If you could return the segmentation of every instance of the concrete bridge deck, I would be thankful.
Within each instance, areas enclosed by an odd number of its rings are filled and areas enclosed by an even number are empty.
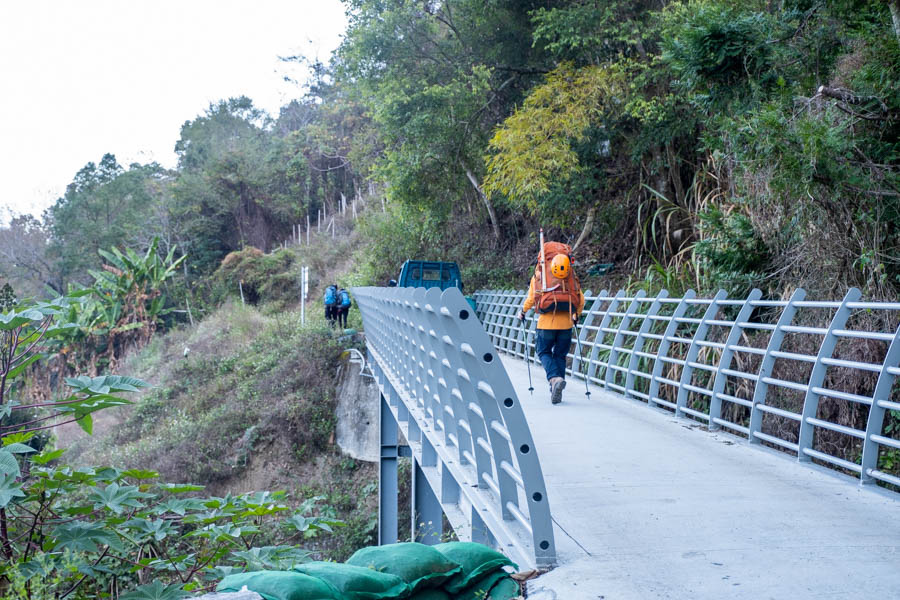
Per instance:
[[[591,397],[587,400],[583,380],[569,378],[562,405],[551,406],[542,368],[532,365],[535,394],[529,397],[526,363],[504,355],[503,361],[524,408],[541,461],[554,523],[560,567],[529,583],[529,600],[744,599],[900,598],[900,499],[869,488],[861,489],[856,481],[819,467],[797,464],[796,459],[723,433],[710,433],[699,425],[591,386]]]

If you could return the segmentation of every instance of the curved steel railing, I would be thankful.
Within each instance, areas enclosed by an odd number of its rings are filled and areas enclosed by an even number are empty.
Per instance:
[[[764,442],[797,455],[800,461],[814,460],[858,475],[862,483],[882,482],[900,487],[900,478],[879,468],[879,458],[900,451],[900,432],[885,427],[886,411],[900,411],[900,393],[892,388],[900,371],[900,303],[862,302],[860,291],[854,288],[840,301],[808,301],[800,288],[787,300],[763,300],[758,289],[743,299],[728,299],[724,291],[704,300],[689,289],[682,298],[670,298],[665,290],[650,298],[642,290],[629,297],[623,289],[611,296],[606,290],[594,296],[588,290],[584,321],[578,331],[581,353],[573,352],[570,372],[626,396],[674,411],[676,415],[706,422],[711,429],[723,428],[746,437],[753,443]],[[477,313],[496,348],[533,361],[533,335],[523,344],[514,318],[526,295],[526,291],[490,290],[475,293]],[[835,414],[856,415],[856,422],[866,421],[865,430],[835,422]],[[533,332],[535,321],[532,314],[528,322]],[[846,459],[856,453],[858,462]],[[881,332],[868,329],[880,324]]]
[[[447,517],[458,532],[484,525],[502,550],[524,566],[550,567],[556,564],[556,553],[547,494],[537,452],[517,395],[491,342],[458,289],[368,288],[352,289],[364,321],[367,346],[376,380],[419,464],[438,466],[430,472],[439,475],[441,481],[430,481],[432,489],[453,492],[439,494]]]

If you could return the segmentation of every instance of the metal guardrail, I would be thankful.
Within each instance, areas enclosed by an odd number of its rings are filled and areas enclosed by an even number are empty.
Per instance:
[[[665,290],[650,298],[641,290],[634,295],[587,292],[584,319],[578,330],[582,356],[573,351],[569,372],[621,394],[708,424],[711,430],[722,428],[744,436],[752,443],[765,443],[796,455],[800,461],[813,461],[858,475],[862,484],[878,481],[900,487],[898,476],[879,470],[879,454],[900,451],[900,430],[885,431],[885,411],[900,411],[900,391],[893,388],[900,371],[900,303],[860,302],[861,292],[854,288],[840,301],[808,301],[800,288],[787,300],[762,300],[760,290],[753,290],[746,299],[728,299],[723,290],[710,299],[697,298],[691,289],[681,298],[670,298]],[[523,358],[534,360],[534,314],[528,316],[529,337],[525,340],[516,316],[527,292],[490,290],[475,293],[477,314],[498,350]],[[866,421],[865,430],[833,422],[838,414],[856,415],[855,422]],[[876,323],[889,331],[867,330]],[[857,454],[858,462],[846,459]]]
[[[370,366],[382,393],[382,492],[379,516],[387,531],[379,534],[383,544],[396,536],[396,519],[391,520],[390,510],[396,510],[396,455],[396,425],[406,437],[415,460],[413,475],[414,487],[417,475],[424,476],[459,538],[492,543],[523,567],[550,567],[556,564],[556,551],[547,495],[538,455],[519,400],[494,347],[458,289],[368,288],[352,289],[364,322]],[[416,502],[429,494],[413,490],[414,528],[418,523]],[[435,515],[424,500],[421,512]]]

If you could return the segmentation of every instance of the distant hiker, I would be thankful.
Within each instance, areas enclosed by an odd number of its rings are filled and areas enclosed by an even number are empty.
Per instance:
[[[342,328],[347,328],[347,318],[349,310],[352,304],[349,292],[345,289],[341,288],[338,293],[338,300],[337,319],[338,325]]]
[[[330,327],[334,328],[338,315],[339,306],[338,292],[338,288],[336,284],[332,284],[327,287],[324,295],[325,315],[327,321]]]
[[[518,315],[520,320],[524,320],[526,312],[534,307],[539,316],[537,324],[536,350],[549,382],[552,404],[560,404],[565,386],[566,359],[572,339],[572,328],[576,323],[585,305],[585,298],[571,265],[571,250],[568,245],[556,242],[543,243],[543,233],[540,234],[542,244],[534,274],[531,280],[527,297]]]

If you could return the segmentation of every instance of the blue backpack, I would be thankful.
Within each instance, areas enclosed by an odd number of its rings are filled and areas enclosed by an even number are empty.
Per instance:
[[[349,308],[351,305],[351,301],[350,296],[348,291],[342,288],[339,293],[340,297],[340,306],[343,308]]]
[[[332,285],[325,289],[324,302],[325,306],[334,306],[337,304],[338,296],[336,287]]]

